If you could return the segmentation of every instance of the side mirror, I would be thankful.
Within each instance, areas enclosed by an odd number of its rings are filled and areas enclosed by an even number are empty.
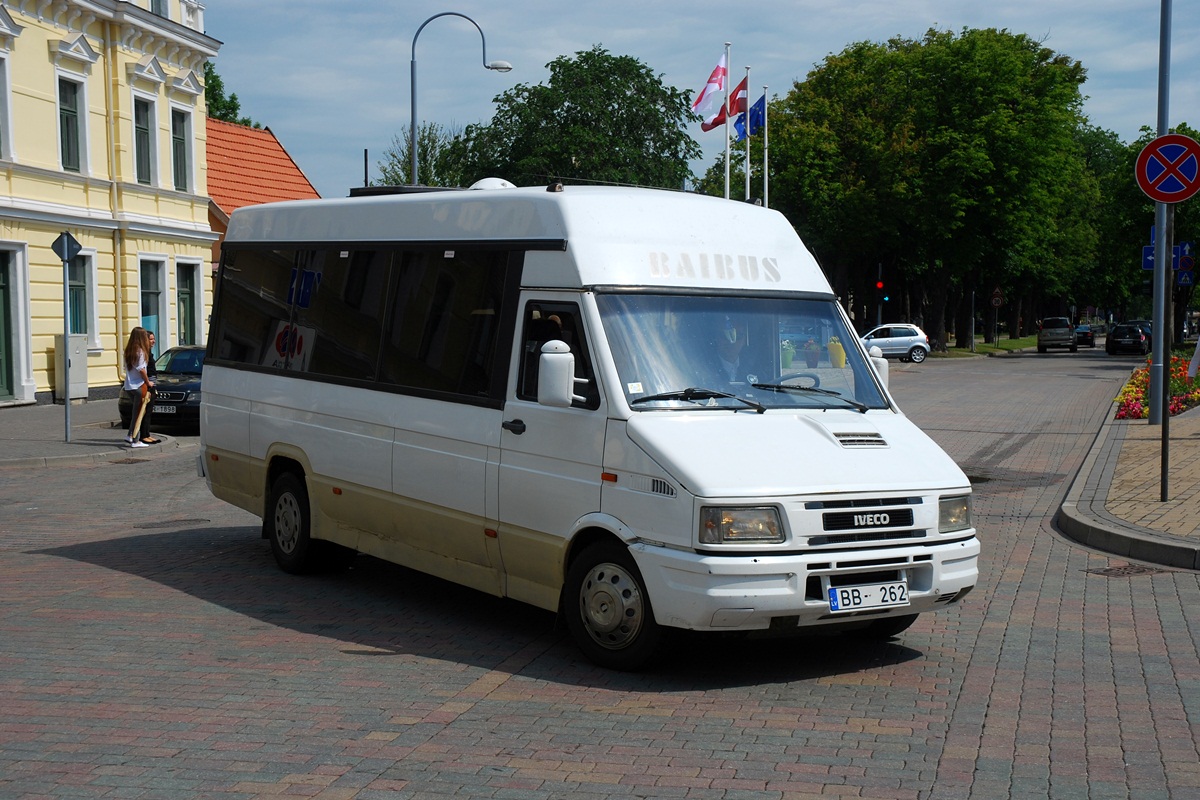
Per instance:
[[[559,340],[552,340],[542,345],[539,363],[538,382],[538,404],[566,408],[576,401],[584,402],[586,398],[574,394],[575,383],[586,383],[586,379],[576,379],[574,375],[574,357],[566,343]]]
[[[877,346],[871,346],[868,352],[872,364],[884,387],[887,388],[889,381],[889,365],[887,359],[883,357],[882,350]]]

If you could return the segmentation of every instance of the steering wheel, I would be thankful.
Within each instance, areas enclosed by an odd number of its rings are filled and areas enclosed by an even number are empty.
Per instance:
[[[803,383],[799,385],[811,387],[812,388],[819,388],[820,384],[820,379],[817,374],[808,372],[794,372],[780,375],[775,382],[780,384],[784,384],[788,381],[799,380],[808,381],[811,383]]]

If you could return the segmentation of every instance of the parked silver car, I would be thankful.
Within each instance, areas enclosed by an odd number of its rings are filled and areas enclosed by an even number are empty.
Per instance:
[[[1078,346],[1075,335],[1074,327],[1067,317],[1048,317],[1043,319],[1038,331],[1037,340],[1037,348],[1039,353],[1045,353],[1049,347],[1067,347],[1072,353],[1077,352]]]
[[[920,363],[924,361],[930,351],[928,336],[918,326],[908,323],[897,323],[877,327],[860,338],[868,350],[873,346],[879,347],[885,357]]]

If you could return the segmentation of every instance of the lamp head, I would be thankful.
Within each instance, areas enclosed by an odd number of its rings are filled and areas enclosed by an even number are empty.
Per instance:
[[[496,60],[485,65],[487,69],[503,73],[510,72],[513,68],[509,62],[500,60]]]

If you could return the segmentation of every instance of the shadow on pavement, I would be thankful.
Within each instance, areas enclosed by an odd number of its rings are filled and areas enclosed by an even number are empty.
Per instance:
[[[409,655],[501,670],[560,683],[634,691],[693,691],[822,678],[921,659],[925,654],[895,641],[871,642],[835,634],[802,634],[770,638],[684,632],[673,638],[667,654],[653,669],[637,674],[612,672],[592,665],[576,649],[552,613],[511,600],[501,599],[367,556],[358,556],[350,569],[329,575],[295,576],[280,572],[257,527],[188,527],[40,550],[36,554],[65,558],[138,576],[268,625],[343,642],[343,654],[373,658]],[[195,526],[206,519],[159,522],[156,527]],[[238,636],[254,635],[252,631],[237,631]],[[519,650],[532,655],[515,659]]]

